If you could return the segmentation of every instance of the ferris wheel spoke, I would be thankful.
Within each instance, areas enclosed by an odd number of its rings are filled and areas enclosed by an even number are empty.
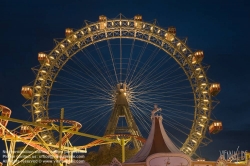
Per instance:
[[[93,82],[94,80],[93,84],[99,84],[99,86],[103,85],[103,81],[94,74],[92,70],[88,69],[88,67],[83,64],[83,62],[76,57],[75,56],[73,60],[73,58],[71,59],[76,65],[77,66],[81,69],[81,73],[83,70],[85,75],[86,74],[89,78],[92,78],[88,80],[88,79],[83,77],[79,72],[78,74],[79,70],[76,70],[72,69],[73,67],[66,66],[69,68],[73,71],[74,71],[74,73],[78,76],[75,78],[83,78],[86,82],[86,80],[91,81],[93,79],[94,79]],[[77,60],[74,60],[75,59]]]
[[[135,96],[150,94],[162,96],[166,95],[170,95],[172,92],[177,93],[192,93],[190,89],[190,87],[186,86],[178,86],[174,88],[171,86],[167,87],[163,86],[158,86],[157,84],[157,86],[145,89],[141,89],[141,88],[135,92],[131,92],[132,95],[137,95]],[[173,84],[174,86],[174,83]],[[158,94],[159,93],[161,94]]]
[[[95,120],[98,118],[104,116],[109,113],[109,111],[105,111],[101,113],[100,113],[91,119],[90,119],[86,122],[91,122],[87,124],[89,125],[87,127],[86,125],[83,131],[87,132],[88,131],[90,130],[92,126],[98,122],[98,120]]]
[[[84,94],[85,90],[80,87],[81,88],[78,88],[74,86],[71,86],[73,85],[69,83],[65,83],[57,82],[57,83],[65,86],[70,88],[72,90],[73,89],[78,91],[82,91]],[[100,93],[100,94],[102,93],[94,90],[91,91],[93,91],[93,93],[99,94]],[[108,94],[109,94],[109,92],[102,90],[104,92]],[[90,88],[89,88],[87,89],[90,91],[92,90]]]
[[[165,116],[172,121],[171,122],[171,123],[177,126],[179,126],[187,130],[188,130],[189,133],[191,129],[189,128],[191,127],[187,127],[187,126],[180,123],[174,119],[169,116]],[[166,119],[162,120],[165,121],[169,121]]]
[[[181,133],[182,133],[187,136],[188,136],[188,133],[185,132],[174,125],[167,121],[162,122],[165,124],[166,124],[175,130],[180,132]]]
[[[130,106],[135,109],[137,110],[133,110],[145,116],[146,118],[144,119],[149,119],[149,117],[150,113],[147,113],[146,109],[147,111],[148,107],[147,106],[140,104],[142,103],[138,103],[134,104],[134,103]],[[150,126],[151,125],[147,126],[150,127]]]
[[[92,72],[90,71],[89,70],[89,69],[82,64],[78,64],[80,63],[80,59],[79,61],[76,57],[72,57],[74,58],[71,58],[71,61],[75,64],[73,65],[66,64],[62,69],[63,72],[68,73],[73,76],[78,79],[80,78],[84,80],[89,81],[87,78],[83,77],[83,75],[88,75],[89,72]]]
[[[163,113],[161,113],[165,116],[172,117],[180,119],[191,122],[192,121],[194,120],[192,120],[177,114],[174,112],[170,112],[171,110],[174,111],[172,109],[168,107],[166,110],[168,113],[169,111],[169,114]]]
[[[173,71],[170,71],[172,72],[168,74],[164,73],[166,72],[160,73],[162,75],[159,75],[159,72],[158,74],[154,74],[156,75],[152,78],[147,78],[146,80],[146,78],[139,84],[137,85],[140,87],[144,87],[142,88],[149,87],[153,87],[151,86],[155,87],[155,83],[158,87],[159,85],[158,86],[157,82],[161,82],[163,81],[166,83],[163,85],[168,85],[169,87],[168,83],[172,83],[175,80],[179,78],[181,78],[185,75],[181,74],[178,74],[171,77],[169,75],[176,71],[177,70],[179,70],[177,69]],[[167,81],[164,79],[168,78],[168,81]],[[187,80],[186,77],[185,79],[181,79],[183,80]]]
[[[151,102],[158,103],[162,103],[164,105],[168,103],[165,101],[171,101],[179,103],[179,100],[175,100],[171,97],[174,96],[182,96],[186,95],[186,93],[182,93],[173,95],[169,95],[169,94],[168,92],[165,98],[164,95],[157,95],[159,94],[150,96],[143,94],[144,95],[134,96],[131,100],[131,102],[140,102],[153,103]],[[193,103],[193,101],[191,100],[189,102],[187,101],[184,103]]]
[[[135,98],[131,101],[134,101],[132,103],[135,105],[143,103],[141,104],[145,104],[145,108],[148,108],[149,106],[149,108],[153,106],[149,104],[152,104],[152,100],[144,100],[139,98]],[[144,105],[141,106],[144,107]]]
[[[159,92],[159,88],[161,88],[161,90],[164,86],[165,85],[171,86],[171,85],[175,85],[176,84],[185,82],[187,80],[181,80],[177,81],[171,82],[171,84],[167,83],[169,82],[161,83],[161,84],[151,88],[150,90],[149,88],[146,90],[140,90],[142,91],[141,94],[149,93],[150,91],[150,93]],[[168,91],[168,93],[178,91],[178,89],[173,89],[175,90]]]
[[[102,71],[98,66],[98,64],[95,59],[92,58],[90,58],[95,56],[91,55],[91,54],[86,48],[85,53],[82,49],[81,51],[89,60],[90,63],[95,67],[96,71],[96,73],[91,72],[92,74],[92,78],[94,74],[94,76],[97,80],[98,78],[98,74],[104,81],[101,80],[101,83],[104,82],[110,87],[112,88],[111,84],[110,84],[104,75]],[[95,71],[94,69],[93,71]]]
[[[119,82],[118,79],[116,71],[116,67],[115,66],[113,54],[112,47],[110,44],[110,42],[111,41],[107,40],[109,51],[112,62],[113,67],[116,78],[117,84]]]
[[[146,97],[153,95],[151,96],[158,97],[167,98],[171,97],[171,98],[176,96],[180,96],[181,94],[181,97],[187,96],[185,97],[192,95],[190,94],[194,94],[193,93],[189,91],[189,87],[184,87],[173,89],[174,88],[162,88],[164,87],[157,89],[145,90],[141,90],[141,92],[132,93],[133,97],[138,98],[138,97],[141,98],[148,98]],[[163,90],[164,89],[164,92],[162,92]]]
[[[107,107],[106,109],[107,109],[106,111],[104,106],[101,113],[101,111],[98,111],[98,109],[94,109],[90,111],[92,111],[92,114],[90,114],[94,117],[90,118],[91,116],[88,115],[87,117],[85,113],[84,115],[84,112],[75,114],[74,117],[78,118],[75,120],[80,120],[84,126],[85,123],[90,123],[88,122],[92,120],[90,119],[97,118],[102,118],[100,114],[101,114],[108,111]],[[90,112],[89,110],[87,113]]]
[[[151,67],[152,66],[154,65],[152,64],[154,59],[158,54],[160,50],[159,48],[155,48],[155,49],[151,54],[147,60],[140,69],[137,73],[135,77],[136,79],[136,84],[147,71],[146,69]]]
[[[103,105],[103,106],[98,107],[94,109],[89,109],[87,111],[81,111],[81,113],[79,113],[80,114],[92,113],[94,111],[97,113],[99,112],[95,110],[99,110],[100,108],[103,108],[102,110],[106,108],[106,105]],[[79,111],[76,112],[77,114],[75,114],[74,116],[78,116],[78,113]],[[109,109],[108,107],[107,109]],[[85,118],[87,118],[86,116]],[[84,120],[84,117],[83,120]],[[110,105],[111,106],[111,105]],[[110,110],[109,110],[110,111]],[[100,112],[100,111],[99,111]]]
[[[146,108],[143,106],[141,108],[137,107],[138,106],[134,104],[132,107],[136,110],[132,111],[136,114],[141,115],[141,119],[138,119],[138,121],[143,121],[145,126],[146,126],[147,130],[148,131],[149,131],[150,125],[149,120],[149,116],[146,112],[141,109],[145,108],[144,109]],[[139,106],[141,106],[140,103]],[[148,118],[148,122],[147,120]]]
[[[75,70],[71,68],[73,67],[68,66],[65,67],[69,70],[65,70],[61,69],[64,71],[69,74],[71,75],[69,76],[74,76],[75,78],[80,79],[85,83],[86,81],[87,85],[96,85],[103,86],[103,85],[102,81],[98,78],[95,77],[95,76],[91,78],[94,78],[94,80],[90,79],[88,79],[84,77],[79,73],[78,73],[79,71],[75,69]],[[89,76],[90,78],[90,76],[88,72],[82,74],[87,74],[87,76]]]
[[[86,130],[81,130],[86,133],[86,132],[90,134],[93,134],[99,136],[103,136],[105,130],[105,126],[107,126],[107,122],[109,121],[105,121],[105,122],[101,124],[103,125],[99,125],[102,127],[97,127],[94,131],[92,127],[90,129]],[[77,136],[74,140],[74,142],[75,142],[80,139],[82,139],[82,138],[81,136]],[[100,122],[98,120],[94,121],[97,123],[90,125],[93,126],[94,126],[98,123],[96,122]],[[86,138],[89,140],[93,140],[94,139]],[[83,124],[83,128],[85,125],[86,124]],[[88,130],[92,129],[91,130],[91,131]]]
[[[186,129],[189,129],[183,125],[182,125],[179,123],[174,123]],[[138,106],[137,108],[139,109]],[[172,117],[171,119],[173,120]],[[175,119],[174,121],[176,122]],[[147,117],[148,117],[148,116],[147,115]]]
[[[165,100],[164,103],[166,103],[166,105],[171,106],[171,105],[176,106],[176,105],[180,106],[187,107],[195,108],[195,106],[189,104],[185,104],[181,102],[177,102]]]
[[[88,116],[89,117],[86,117],[86,113],[85,115],[83,110],[82,113],[75,114],[71,115],[73,114],[65,114],[68,116],[66,117],[73,118],[78,121],[82,122],[82,125],[86,125],[84,124],[87,123],[92,119]],[[92,113],[91,117],[98,117],[100,113],[100,111],[95,111],[97,112]],[[107,111],[102,111],[105,112]]]
[[[120,82],[122,82],[122,41],[120,37]]]
[[[92,123],[99,122],[100,119],[102,119],[104,115],[108,114],[109,112],[110,114],[110,110],[106,109],[107,110],[103,109],[101,113],[100,110],[98,113],[98,111],[92,114],[94,115],[91,116],[92,118],[87,117],[89,118],[83,117],[85,118],[81,117],[78,117],[82,119],[80,120],[82,120],[84,125],[87,124],[88,124],[90,127]],[[85,129],[87,128],[85,125]],[[98,119],[99,119],[99,120],[95,120]]]
[[[133,78],[135,72],[137,68],[139,63],[141,60],[143,53],[144,55],[144,51],[145,51],[148,44],[149,43],[144,43],[143,47],[142,48],[138,57],[137,58],[136,66],[133,68],[132,69],[132,73],[130,77],[130,80],[127,82],[131,82],[131,81]],[[130,75],[129,73],[128,75]]]
[[[91,113],[93,111],[97,110],[101,108],[106,108],[108,106],[112,106],[112,104],[101,104],[103,105],[98,104],[101,106],[96,106],[96,104],[92,104],[92,105],[83,106],[79,107],[70,107],[69,109],[65,109],[68,111],[64,114],[67,115],[65,114],[69,114],[69,116],[74,115],[74,116],[78,114],[79,112],[86,113]],[[77,108],[82,108],[78,111],[76,111],[72,112],[70,111]],[[58,114],[52,114],[55,115],[60,115],[60,113],[56,113]]]
[[[156,64],[150,66],[148,69],[148,71],[150,71],[140,82],[144,82],[146,80],[150,78],[154,78],[153,76],[157,69],[159,69],[161,67],[171,59],[171,57],[167,58],[167,56],[163,56],[165,57],[158,58],[160,59],[154,63]],[[138,77],[137,82],[134,83],[137,83],[139,78],[141,79],[141,77]]]
[[[78,100],[80,101],[76,101],[72,102],[74,101],[70,102],[56,102],[50,103],[53,105],[59,105],[59,107],[66,106],[68,107],[73,105],[76,104],[81,104],[83,100]],[[81,108],[87,108],[91,106],[94,106],[101,103],[99,102],[88,102],[90,103],[86,106],[87,105],[82,105]],[[101,104],[106,106],[110,104],[103,104]],[[92,100],[85,100],[87,102]],[[107,103],[106,101],[105,103]],[[68,105],[65,105],[66,104]]]
[[[143,119],[142,115],[137,112],[134,112],[135,117],[137,121],[141,124],[141,128],[142,126],[146,132],[149,133],[149,131],[148,127],[145,127],[149,125],[148,124],[144,118]]]
[[[185,120],[183,121],[181,122],[184,122],[185,121],[189,123],[192,122],[193,122],[194,115],[192,116],[189,115],[189,114],[184,117],[184,116],[176,114],[176,112],[171,112],[171,109],[165,109],[164,113],[163,111],[162,114],[162,116],[163,114],[165,118],[165,116],[170,118],[171,117],[175,119],[181,120]]]
[[[170,113],[173,113],[178,114],[176,113],[181,114],[185,114],[190,116],[194,116],[194,114],[192,113],[186,112],[188,111],[183,111],[176,109],[169,107],[171,108],[166,109],[166,111]]]
[[[73,77],[76,78],[80,81],[86,82],[85,83],[86,85],[84,86],[91,85],[94,83],[94,79],[92,83],[91,81],[93,80],[88,80],[81,75],[78,70],[71,68],[73,67],[68,66],[64,67],[68,70],[63,69],[63,71],[71,76],[75,76]],[[62,76],[58,76],[57,80],[58,79],[69,80],[73,80],[68,78],[66,78]],[[75,81],[76,81],[78,80],[74,80],[74,82]],[[98,85],[98,80],[97,83]]]
[[[146,100],[140,99],[136,99],[132,101],[134,102],[132,103],[137,103],[137,104],[141,103],[146,105],[144,106],[148,106],[148,107],[152,106],[153,103],[151,102],[155,100]],[[141,106],[142,106],[142,105],[141,104]]]
[[[98,48],[98,44],[96,42],[94,45],[96,49],[94,50],[96,50],[98,54],[100,59],[101,59],[102,63],[103,64],[106,71],[108,75],[108,77],[112,85],[113,84],[114,85],[116,83],[114,83],[110,73],[109,74],[109,69],[108,68],[105,60],[104,59],[99,47]]]
[[[163,101],[159,100],[151,100],[150,102],[147,100],[135,100],[134,102],[145,104],[147,105],[148,103],[148,106],[153,104],[153,102],[165,105],[169,107],[170,106],[174,106],[178,105],[180,107],[188,108],[186,107],[194,108],[194,106],[190,104],[183,104],[180,102]]]
[[[58,104],[63,103],[63,104],[72,102],[73,103],[79,103],[83,101],[89,101],[89,104],[93,103],[95,103],[93,104],[102,102],[105,103],[111,103],[113,100],[110,98],[100,96],[96,96],[96,95],[90,97],[86,96],[82,97],[76,96],[71,95],[73,96],[62,96],[64,97],[58,96],[61,97],[57,100],[51,102],[51,103],[56,104]],[[59,97],[57,96],[53,96],[53,94],[51,95],[52,99],[55,98]],[[95,101],[96,100],[98,101]]]
[[[149,118],[146,114],[142,113],[139,113],[138,111],[133,114],[137,114],[137,118],[136,118],[139,123],[141,123],[141,126],[145,126],[144,131],[147,131],[145,132],[149,133],[149,130],[151,126],[150,120],[147,118]],[[138,107],[137,110],[139,109]]]
[[[56,88],[54,89],[52,94],[55,96],[61,96],[66,97],[75,96],[75,97],[79,96],[79,97],[84,95],[88,95],[91,94],[91,96],[98,96],[102,97],[105,96],[105,97],[109,96],[109,97],[111,96],[111,92],[106,91],[108,90],[97,91],[99,90],[92,87],[84,87],[89,89],[86,89],[72,87],[70,84],[61,84],[65,87],[61,88]],[[65,93],[67,95],[62,95],[61,93]],[[60,94],[57,94],[58,93]]]
[[[99,100],[95,102],[100,102],[100,101],[108,103],[112,102],[112,98],[107,98],[109,97],[95,95],[91,96],[87,94],[83,95],[85,96],[73,95],[62,96],[60,95],[55,95],[54,97],[53,93],[51,96],[54,98],[58,98],[59,96],[59,99],[51,102],[52,103],[60,103],[65,102],[63,103],[72,102],[82,101],[95,100]]]
[[[190,95],[188,97],[186,94],[188,94],[186,93],[175,94],[173,93],[171,94],[170,92],[166,92],[162,94],[157,94],[153,93],[149,94],[146,93],[142,94],[137,94],[133,95],[132,101],[136,101],[138,97],[139,98],[144,100],[153,100],[151,99],[160,100],[160,102],[163,98],[166,99],[162,101],[168,100],[175,101],[188,101],[192,102],[194,101],[190,99],[189,97],[193,93],[189,92]],[[187,96],[185,98],[185,94]],[[182,97],[179,97],[180,96]]]
[[[54,107],[50,107],[49,110],[54,110],[52,109],[57,110],[59,109],[62,108],[68,109],[66,110],[68,111],[78,108],[89,108],[83,105],[81,105],[75,106],[75,103],[72,104],[71,102],[70,104],[62,105]],[[89,104],[89,107],[94,107],[97,105],[95,104],[91,104],[93,105]],[[105,105],[108,106],[108,104]]]
[[[151,95],[155,97],[165,97],[167,98],[169,97],[180,96],[181,94],[182,98],[185,94],[185,96],[189,96],[193,93],[188,90],[187,92],[186,90],[187,88],[182,87],[184,88],[175,89],[169,88],[170,90],[167,89],[162,92],[163,90],[161,89],[166,89],[162,87],[162,88],[157,89],[145,90],[141,90],[141,92],[136,92],[131,94],[136,98],[137,97],[142,98],[146,98]],[[162,93],[160,94],[157,93]]]
[[[125,81],[123,82],[127,82],[127,81],[129,74],[132,61],[133,57],[133,53],[135,40],[132,40],[131,48],[130,49],[130,53],[129,57],[128,64],[126,71]]]
[[[72,93],[74,92],[67,94],[66,92],[64,95],[55,93],[57,92],[62,93],[65,91],[57,90],[59,91],[55,91],[50,95],[53,97],[60,97],[60,99],[56,101],[52,101],[54,102],[61,101],[70,101],[86,99],[96,99],[101,100],[112,101],[111,95],[110,94],[108,98],[108,95],[105,95],[97,93],[92,95],[90,94],[94,92],[89,91],[91,92],[84,91],[86,92],[82,92],[86,94],[78,93]],[[73,90],[71,89],[70,89],[68,90]]]
[[[99,135],[100,136],[104,134],[103,131],[105,131],[105,126],[106,126],[108,121],[103,122],[106,123],[99,126],[102,126],[95,129],[97,130],[93,130],[92,128],[91,133],[92,133],[96,135]],[[76,143],[79,139],[83,139],[82,138],[81,136],[75,136],[73,141],[71,142]],[[90,140],[92,140],[94,139],[86,138],[87,141],[88,139],[90,143]],[[86,131],[84,132],[88,132],[88,133],[90,132]],[[83,126],[84,128],[84,123]],[[97,120],[96,122],[98,122]]]
[[[185,120],[192,121],[191,119],[187,119],[187,118],[180,115],[178,116],[173,116],[176,117],[182,119],[184,118]],[[164,112],[166,111],[172,113],[174,113],[172,111],[174,110],[170,109],[169,108],[168,106],[168,110],[167,108]],[[151,102],[150,105],[149,104],[149,103],[143,102],[142,105],[147,105],[150,106],[151,105],[152,107],[152,103]],[[192,115],[193,118],[193,114],[192,114],[185,112],[182,111],[181,113]],[[168,114],[164,113],[166,114],[162,113],[163,114],[167,116],[170,116],[168,115],[172,116],[173,115]],[[138,103],[136,104],[141,106],[140,102],[136,102]]]
[[[112,87],[106,78],[103,74],[102,70],[98,67],[98,63],[92,58],[90,58],[94,56],[92,55],[91,54],[86,48],[85,50],[81,50],[81,51],[88,59],[98,72],[105,82],[106,84],[107,82],[107,86],[108,84],[111,89]]]
[[[138,110],[148,118],[150,117],[147,115],[150,115],[150,112],[147,113],[148,107],[153,106],[148,104],[150,103],[142,103],[141,105],[141,102],[137,102],[137,103],[132,105],[132,107],[136,108]]]
[[[56,101],[52,101],[52,103],[56,103],[63,102],[73,101],[87,99],[94,99],[103,100],[110,101],[111,103],[112,99],[113,98],[109,98],[106,96],[101,96],[96,94],[91,96],[88,94],[92,94],[91,93],[85,94],[83,97],[83,94],[75,93],[76,94],[72,93],[74,94],[71,93],[70,95],[68,94],[65,95],[67,96],[60,94],[61,95],[56,94],[52,93],[54,94],[51,94],[51,96],[59,96],[62,98]],[[61,92],[63,91],[59,91],[57,92]]]
[[[177,105],[178,107],[191,108],[195,108],[195,107],[192,103],[194,102],[190,103],[192,102],[187,102],[183,100],[181,101],[166,100],[165,99],[164,103],[169,106],[173,105],[173,106]]]
[[[169,75],[162,75],[164,74],[164,72],[158,80],[156,76],[155,79],[151,80],[155,83],[164,81],[165,83],[162,84],[157,84],[159,88],[159,86],[167,85],[170,86],[168,85],[172,85],[177,82],[174,80],[179,79],[181,81],[185,81],[189,79],[184,78],[186,79],[181,78],[185,75],[181,74],[180,74],[170,77],[168,77],[168,81],[166,83],[164,80],[164,77],[162,76],[167,76],[166,77]],[[157,86],[154,87],[157,88]],[[172,84],[167,84],[170,83]]]
[[[74,104],[78,103],[82,103],[82,101],[88,102],[89,101],[90,101],[88,105],[89,106],[84,106],[83,104],[83,107],[88,107],[92,105],[94,105],[99,103],[101,102],[93,102],[91,101],[96,99],[94,98],[90,99],[81,99],[83,100],[79,99],[75,100],[73,99],[70,101],[71,100],[65,101],[64,100],[54,101],[50,103],[54,105],[59,104],[57,105],[61,104],[59,105],[64,104],[72,103]],[[108,103],[112,102],[112,100],[108,101],[110,100],[105,100],[107,101],[103,100],[101,101],[100,99],[99,101],[103,102],[102,103],[106,102],[104,103]]]
[[[183,145],[183,142],[181,141],[171,133],[172,132],[167,131],[167,134],[172,138],[182,145]],[[180,147],[176,145],[176,146],[180,148]]]
[[[159,52],[159,50],[160,49],[156,48],[156,51],[155,51],[151,54],[149,58],[145,64],[143,66],[137,73],[135,77],[136,78],[132,80],[134,81],[130,84],[138,84],[138,81],[142,82],[140,81],[142,80],[143,82],[144,77],[145,79],[145,74],[147,74],[146,77],[150,77],[149,78],[154,74],[149,74],[156,69],[157,68],[162,66],[155,65],[162,62],[165,58],[165,57],[162,58],[155,63],[154,64],[150,64],[154,62],[150,62],[149,64],[148,60],[149,62],[149,59],[153,59],[153,57],[156,57]],[[148,72],[148,71],[152,71],[149,73]],[[168,60],[165,62],[166,63]],[[147,67],[147,71],[146,69]]]
[[[174,106],[170,106],[166,104],[165,107],[166,108],[168,109],[165,111],[172,111],[170,112],[174,113],[178,114],[176,113],[180,114],[179,113],[185,114],[194,115],[193,110],[194,112],[194,107],[179,106],[175,107],[176,106],[172,107]],[[191,110],[191,114],[190,112]]]
[[[167,77],[171,74],[177,71],[178,70],[180,69],[178,67],[177,69],[170,71],[172,72],[169,72],[172,68],[176,66],[175,64],[169,67],[169,68],[162,72],[163,71],[156,73],[148,74],[145,76],[144,77],[141,81],[140,79],[140,83],[135,86],[135,88],[140,87],[146,87],[150,85],[151,86],[153,86],[151,85],[160,79],[158,79],[160,76],[161,80]]]
[[[182,117],[187,120],[191,120],[189,119],[187,119],[186,116],[194,116],[193,109],[185,107],[172,107],[171,105],[171,107],[167,105],[164,106],[164,107],[166,111],[167,112],[171,114],[169,115],[174,114],[179,117]],[[184,116],[183,116],[179,114],[184,114]],[[184,110],[186,111],[183,111]]]
[[[152,107],[153,104],[156,104],[152,101],[147,101],[142,100],[134,102],[137,104],[133,104],[137,106],[138,105],[141,109],[138,108],[140,111],[146,115],[150,115],[150,112],[148,113],[147,114],[148,108]]]
[[[83,95],[84,94],[88,93],[92,93],[95,96],[110,96],[110,92],[106,91],[108,90],[102,89],[102,90],[98,88],[90,87],[84,87],[84,88],[82,87],[77,88],[77,84],[76,86],[71,86],[75,84],[69,83],[63,83],[59,82],[57,83],[65,87],[61,88],[56,88],[54,89],[52,94],[55,96],[65,96],[65,97],[70,96],[79,96],[79,97]],[[58,92],[67,94],[67,96],[63,95],[64,94],[58,94],[56,93],[60,93]],[[86,91],[85,88],[89,88]],[[99,90],[101,91],[98,91]]]

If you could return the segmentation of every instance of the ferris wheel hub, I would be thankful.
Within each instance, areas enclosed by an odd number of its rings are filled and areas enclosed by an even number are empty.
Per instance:
[[[116,93],[115,98],[116,96],[115,101],[116,102],[118,101],[119,103],[118,98],[122,98],[120,97],[123,96],[122,99],[123,97],[126,101],[126,103],[129,103],[131,101],[132,95],[131,97],[131,93],[130,89],[131,90],[126,83],[118,83],[116,87]]]
[[[127,89],[127,84],[125,83],[118,83],[117,86],[117,92],[120,93],[118,92],[122,93],[126,93]]]

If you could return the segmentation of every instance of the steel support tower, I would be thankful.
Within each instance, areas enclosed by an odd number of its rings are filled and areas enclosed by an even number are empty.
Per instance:
[[[117,84],[117,86],[116,90],[114,108],[111,114],[105,133],[105,135],[120,134],[127,134],[139,136],[143,137],[142,136],[137,126],[132,114],[131,110],[129,109],[129,105],[130,95],[128,91],[127,92],[127,88],[126,84],[122,83],[119,84]],[[138,150],[142,147],[142,143],[138,140],[132,138],[131,140],[134,148],[138,149]],[[118,126],[119,117],[120,118],[121,118],[124,117],[126,121],[126,126]],[[109,147],[110,147],[110,143],[109,145],[105,145]]]

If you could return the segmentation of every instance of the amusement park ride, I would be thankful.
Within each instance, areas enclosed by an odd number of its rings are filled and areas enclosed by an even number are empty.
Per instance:
[[[166,30],[153,23],[144,22],[141,15],[137,15],[132,19],[123,18],[107,19],[107,17],[102,15],[96,23],[87,24],[86,26],[76,31],[67,27],[65,32],[66,38],[59,42],[51,52],[47,54],[42,52],[38,53],[38,60],[40,63],[40,68],[32,68],[37,74],[33,86],[23,86],[20,93],[28,100],[24,105],[32,115],[32,121],[27,121],[10,118],[11,114],[11,110],[4,106],[0,105],[0,136],[5,142],[8,159],[7,166],[13,166],[22,161],[13,158],[16,142],[22,142],[26,145],[23,151],[29,146],[51,156],[56,160],[68,164],[73,162],[72,154],[76,152],[86,153],[88,148],[99,145],[117,143],[122,146],[122,162],[125,162],[125,145],[129,142],[133,142],[134,147],[140,149],[145,141],[140,132],[136,124],[130,109],[130,96],[126,82],[117,82],[115,102],[107,128],[104,136],[102,137],[84,133],[78,131],[82,126],[78,121],[64,119],[64,109],[61,110],[61,116],[57,119],[53,119],[49,117],[49,98],[53,83],[62,68],[71,57],[81,50],[93,44],[104,40],[125,38],[128,39],[139,40],[153,45],[159,48],[171,56],[180,66],[184,71],[190,83],[194,96],[194,120],[188,137],[180,149],[185,154],[192,156],[200,144],[206,144],[202,139],[208,139],[205,135],[208,128],[210,133],[214,134],[222,130],[222,123],[219,121],[215,121],[210,118],[211,112],[217,103],[219,102],[212,98],[220,92],[220,83],[210,83],[206,75],[206,70],[201,63],[204,56],[203,51],[197,51],[193,52],[187,46],[185,41],[181,40],[176,37],[176,28],[170,27]],[[73,146],[69,139],[74,135],[92,138],[97,140],[83,146]],[[120,117],[125,117],[128,126],[122,128],[117,126],[118,121]],[[8,122],[14,122],[22,124],[18,128],[11,130],[7,128]],[[56,139],[53,135],[54,131],[59,132],[59,139]]]

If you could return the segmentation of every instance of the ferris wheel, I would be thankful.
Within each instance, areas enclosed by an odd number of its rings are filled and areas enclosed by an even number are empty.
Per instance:
[[[143,21],[141,15],[137,15],[132,19],[125,18],[121,14],[118,18],[110,19],[102,15],[97,22],[86,22],[86,26],[78,30],[67,28],[65,32],[66,38],[60,40],[56,40],[56,46],[49,52],[42,52],[38,53],[39,66],[32,69],[37,74],[33,84],[34,85],[22,87],[22,95],[28,100],[24,105],[31,113],[33,121],[39,123],[47,119],[59,117],[59,112],[60,108],[65,108],[65,117],[79,122],[83,125],[81,131],[97,135],[102,136],[107,125],[113,105],[115,91],[117,84],[126,84],[128,101],[135,120],[143,136],[146,138],[151,126],[150,115],[153,105],[156,104],[163,109],[160,114],[164,117],[163,124],[169,136],[180,150],[189,156],[193,155],[198,147],[203,144],[206,144],[209,140],[206,136],[215,99],[211,98],[220,91],[220,84],[216,83],[210,83],[206,75],[206,67],[202,66],[202,61],[204,56],[203,51],[198,50],[194,51],[187,46],[185,41],[176,37],[176,30],[173,26],[165,29],[153,23]],[[55,144],[57,137],[50,131],[43,131],[42,138],[48,143]],[[122,126],[127,124],[122,118],[118,125]],[[81,142],[77,136],[72,139],[76,142]]]

